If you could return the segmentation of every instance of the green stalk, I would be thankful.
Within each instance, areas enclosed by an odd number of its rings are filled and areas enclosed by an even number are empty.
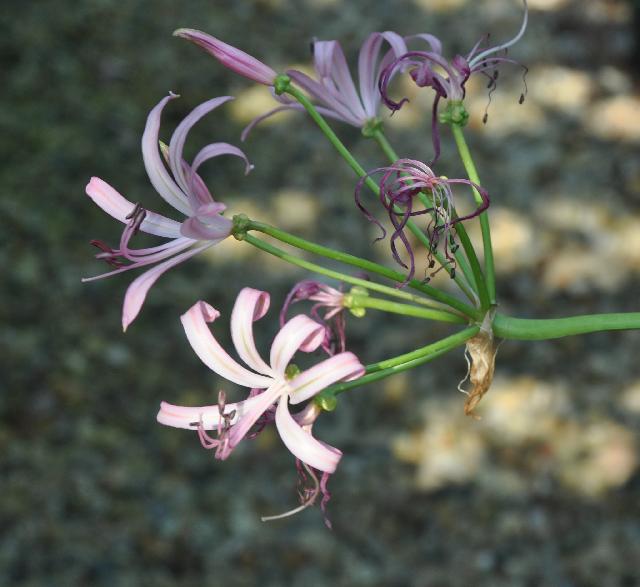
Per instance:
[[[586,315],[552,319],[526,319],[509,317],[496,313],[493,324],[494,335],[505,339],[528,340],[543,340],[610,330],[621,330],[640,329],[640,313],[621,313]]]
[[[399,158],[397,154],[383,132],[380,123],[367,133],[365,136],[370,136],[375,139],[383,152],[392,164],[396,162]],[[466,282],[470,283],[472,288],[477,289],[472,271],[466,259],[460,252],[456,251],[454,256],[467,282],[457,275],[454,279],[460,288],[468,295],[467,288],[469,287]],[[426,208],[432,206],[432,203],[424,193],[419,193],[419,199]],[[440,252],[437,251],[433,253],[440,265],[445,266],[446,260]]]
[[[386,312],[432,320],[462,324],[468,323],[463,317],[446,312],[419,307],[412,305],[375,298],[365,295],[361,295],[353,293],[345,294],[344,301],[345,307],[352,309],[367,308],[379,310]]]
[[[379,196],[379,187],[372,178],[367,176],[366,172],[352,155],[303,93],[293,86],[289,85],[285,91],[291,95],[304,107],[337,151],[360,178],[365,178],[364,183],[371,189],[374,194]],[[471,264],[475,280],[479,285],[478,294],[483,308],[488,308],[488,299],[486,290],[482,286],[484,278],[476,256],[463,228],[457,224],[456,231],[459,235],[465,251]],[[429,239],[410,218],[406,225],[410,230],[426,248],[430,247]],[[465,246],[464,237],[468,242]]]
[[[416,367],[426,363],[444,354],[462,344],[477,334],[480,328],[475,325],[429,345],[399,356],[366,366],[366,374],[353,381],[332,385],[316,396],[315,400],[323,409],[332,410],[336,404],[335,396],[340,393],[387,377]]]
[[[249,234],[238,236],[239,240],[243,240],[259,249],[279,258],[287,262],[318,274],[326,276],[330,278],[384,294],[398,297],[398,293],[402,297],[403,292],[399,292],[396,288],[392,288],[384,285],[358,278],[332,270],[302,259],[268,243]],[[455,315],[445,312],[440,312],[444,315],[452,317]],[[457,323],[458,319],[456,316],[455,320]]]
[[[248,219],[242,227],[248,230],[256,230],[297,248],[359,268],[364,271],[376,274],[400,283],[404,283],[406,278],[403,274],[376,263],[311,242],[269,225]],[[416,280],[409,280],[408,285],[412,288],[472,318],[477,319],[479,313],[473,308],[465,304],[456,298],[438,289]],[[434,304],[429,301],[395,288],[387,288],[386,294],[424,305]],[[442,310],[446,309],[438,306]]]
[[[489,220],[487,211],[483,211],[479,217],[483,241],[484,261],[487,286],[490,304],[495,306],[496,302],[496,290],[495,267],[491,237]],[[452,121],[451,127],[458,151],[468,176],[469,180],[478,185],[481,185],[479,176],[465,139],[461,124]],[[474,187],[473,191],[474,197],[477,204],[482,204],[483,200],[478,191]]]

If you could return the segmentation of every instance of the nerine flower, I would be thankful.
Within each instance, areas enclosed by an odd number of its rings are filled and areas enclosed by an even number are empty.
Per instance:
[[[296,284],[288,294],[283,305],[280,315],[280,325],[284,326],[287,319],[286,317],[291,305],[306,300],[317,302],[312,306],[310,314],[317,321],[323,325],[325,332],[324,339],[321,344],[324,351],[329,355],[333,355],[337,352],[344,352],[346,347],[344,307],[343,303],[344,297],[343,293],[323,283],[311,280],[306,280]],[[319,314],[321,309],[325,310],[324,315]]]
[[[115,267],[114,271],[82,280],[91,281],[149,265],[155,265],[132,282],[127,289],[123,306],[122,323],[125,330],[138,314],[152,285],[167,270],[227,238],[232,231],[232,222],[221,215],[227,206],[214,200],[197,170],[206,160],[225,154],[237,156],[245,161],[247,174],[252,167],[243,152],[235,146],[225,143],[212,143],[201,149],[190,166],[182,159],[182,152],[189,131],[202,117],[232,98],[228,96],[212,99],[196,107],[178,126],[172,136],[168,146],[162,145],[163,154],[168,161],[168,170],[160,153],[159,129],[162,110],[167,103],[178,96],[171,94],[159,102],[149,113],[142,139],[142,151],[145,168],[152,185],[161,197],[187,218],[179,222],[143,208],[127,199],[102,179],[93,176],[86,188],[86,193],[100,208],[125,225],[118,248],[112,248],[97,239],[91,242],[102,250],[96,257]],[[130,239],[139,231],[170,239],[162,245],[138,249],[130,248]]]
[[[198,356],[210,369],[227,380],[252,390],[248,399],[234,403],[194,407],[177,406],[162,402],[157,421],[165,425],[197,431],[207,440],[209,448],[216,448],[216,458],[226,459],[259,419],[275,405],[275,424],[285,445],[302,463],[323,473],[333,473],[342,456],[341,451],[314,438],[311,434],[307,415],[296,418],[289,412],[289,404],[298,405],[311,398],[330,385],[339,381],[355,379],[364,373],[364,368],[355,355],[349,352],[339,353],[298,374],[289,364],[297,350],[310,352],[318,348],[324,337],[324,328],[306,315],[298,315],[290,319],[279,331],[272,343],[269,362],[265,362],[256,349],[253,333],[253,323],[265,315],[269,307],[271,296],[266,292],[244,287],[238,296],[231,315],[231,335],[237,353],[248,368],[237,363],[216,340],[207,324],[215,321],[220,315],[218,311],[204,301],[199,301],[181,317],[188,340]],[[203,436],[205,430],[218,430],[218,439]]]
[[[389,242],[394,260],[408,270],[407,282],[413,278],[415,271],[415,263],[414,254],[408,237],[405,233],[407,222],[414,216],[425,215],[429,217],[427,232],[430,241],[429,260],[429,269],[435,265],[432,255],[436,250],[440,241],[444,242],[445,258],[452,267],[449,271],[453,278],[455,274],[455,259],[452,255],[457,248],[452,230],[457,223],[476,217],[488,208],[490,202],[488,193],[484,188],[466,179],[452,179],[436,176],[430,167],[420,161],[409,159],[400,159],[390,166],[374,169],[358,182],[355,192],[356,204],[369,220],[377,225],[382,230],[382,234],[376,241],[383,239],[386,235],[386,230],[382,225],[361,202],[360,193],[366,177],[374,174],[383,173],[379,183],[380,193],[380,202],[387,212],[394,229]],[[482,198],[482,203],[472,212],[464,216],[455,215],[454,197],[451,186],[455,184],[464,184],[476,189]],[[415,199],[422,191],[430,200],[430,205],[426,207],[421,205],[416,206]],[[397,244],[398,240],[402,243],[409,257],[409,265],[403,262],[399,254]]]
[[[440,150],[439,132],[437,122],[438,108],[441,98],[453,103],[464,100],[466,83],[473,73],[481,73],[489,79],[489,88],[492,92],[497,82],[497,67],[503,63],[519,64],[506,56],[507,49],[519,41],[526,29],[528,20],[528,9],[526,0],[523,0],[525,10],[521,28],[511,40],[496,46],[481,50],[484,39],[480,40],[466,56],[457,55],[450,62],[443,56],[441,43],[435,36],[428,34],[418,35],[411,37],[425,41],[428,45],[428,51],[408,51],[387,65],[379,79],[379,91],[386,106],[395,112],[409,99],[405,98],[397,102],[389,97],[389,85],[397,72],[401,68],[409,71],[410,76],[419,87],[431,87],[435,93],[432,109],[433,144],[435,153],[431,165],[439,158]],[[524,93],[520,98],[520,102],[524,101]],[[525,75],[527,70],[523,65]],[[487,115],[485,111],[485,123]]]
[[[381,99],[377,86],[377,82],[383,70],[396,59],[408,51],[402,36],[390,31],[370,33],[360,49],[358,64],[359,92],[350,72],[345,55],[339,41],[315,41],[312,45],[314,67],[316,75],[316,80],[301,71],[292,69],[286,72],[293,82],[306,92],[314,102],[317,109],[321,114],[360,128],[375,120],[378,115]],[[305,110],[300,104],[283,95],[274,97],[284,105],[273,109],[253,120],[243,131],[242,137],[243,141],[256,124],[277,113],[286,110]],[[383,44],[385,40],[391,48],[382,55]]]

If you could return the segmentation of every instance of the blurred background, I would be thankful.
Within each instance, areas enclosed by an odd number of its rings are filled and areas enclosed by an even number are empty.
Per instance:
[[[200,297],[224,311],[217,331],[224,341],[232,302],[243,285],[270,290],[276,308],[294,282],[307,276],[231,240],[165,275],[152,290],[140,316],[125,336],[120,329],[121,302],[132,274],[83,285],[79,279],[105,271],[89,242],[93,237],[116,243],[121,229],[83,194],[88,177],[98,174],[132,200],[163,210],[144,173],[138,144],[148,112],[170,89],[183,95],[165,110],[163,138],[191,108],[209,97],[231,93],[239,99],[208,116],[189,137],[188,156],[211,140],[237,142],[246,122],[272,105],[267,92],[228,72],[199,49],[170,35],[176,27],[198,27],[248,51],[278,70],[309,64],[310,39],[340,39],[354,69],[360,45],[370,31],[390,29],[403,34],[430,32],[442,38],[447,56],[466,52],[488,31],[496,41],[510,37],[521,24],[521,4],[512,0],[405,0],[373,3],[360,0],[131,1],[101,0],[6,1],[0,16],[1,303],[0,404],[0,584],[15,586],[265,585],[597,587],[640,585],[639,465],[640,381],[638,332],[608,333],[537,343],[504,342],[499,351],[494,386],[481,404],[478,421],[462,416],[464,397],[455,388],[467,369],[461,350],[417,370],[342,396],[337,410],[318,421],[317,435],[346,452],[337,474],[331,479],[333,532],[327,531],[317,508],[283,521],[263,524],[259,516],[282,512],[296,505],[294,461],[272,429],[240,447],[226,463],[216,462],[189,432],[159,427],[154,420],[160,400],[195,405],[214,403],[219,383],[189,348],[177,317]],[[527,317],[637,310],[640,275],[640,114],[637,4],[622,0],[530,0],[530,28],[510,55],[529,67],[527,101],[520,107],[521,72],[503,67],[486,126],[481,123],[488,95],[484,83],[470,85],[468,138],[485,187],[490,190],[502,312]],[[214,194],[233,208],[310,238],[391,264],[386,242],[370,247],[375,231],[353,207],[354,178],[304,115],[280,115],[254,132],[243,147],[257,168],[244,178],[241,162],[227,158],[209,163],[203,172]],[[399,354],[451,333],[447,326],[369,313],[365,320],[348,319],[349,345],[366,363]],[[387,123],[388,135],[402,156],[430,160],[429,93],[398,82],[413,101]],[[374,145],[363,140],[355,128],[333,125],[369,168],[383,163]],[[446,129],[439,173],[452,177],[464,174]],[[265,326],[264,341],[276,330],[274,311]],[[226,386],[233,399],[243,393]]]

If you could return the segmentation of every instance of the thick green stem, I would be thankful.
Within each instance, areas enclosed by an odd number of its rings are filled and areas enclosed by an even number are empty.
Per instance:
[[[335,396],[340,393],[387,377],[416,367],[428,362],[463,344],[478,333],[479,327],[473,326],[429,345],[405,354],[373,364],[367,365],[365,375],[353,381],[332,385],[316,396],[315,401],[322,407],[329,410],[335,408]]]
[[[404,283],[406,278],[403,274],[376,263],[311,242],[266,224],[247,219],[244,226],[249,230],[256,230],[297,248],[359,268],[367,272],[376,274],[400,283]],[[409,280],[408,286],[472,318],[477,319],[479,315],[475,309],[447,293],[416,280]],[[385,294],[426,305],[426,300],[419,298],[396,288],[386,288]],[[388,290],[394,291],[395,295],[391,294]]]
[[[640,329],[640,313],[615,313],[607,314],[586,315],[553,319],[529,319],[515,318],[497,314],[493,322],[493,329],[496,336],[507,339],[528,340],[536,340],[553,339],[568,336],[584,334],[602,331]]]
[[[337,151],[360,178],[365,178],[364,182],[375,195],[379,196],[379,187],[358,162],[344,145],[311,103],[302,92],[293,86],[289,86],[286,91],[297,100],[307,111]],[[456,231],[459,235],[472,267],[474,276],[479,288],[478,294],[483,308],[488,307],[488,300],[486,291],[482,286],[485,280],[470,242],[465,245],[466,232],[456,227]],[[427,249],[431,244],[426,234],[410,219],[406,225],[410,230]]]
[[[350,293],[345,295],[344,300],[345,307],[352,309],[367,308],[374,309],[386,312],[432,320],[439,321],[462,324],[467,323],[467,320],[460,316],[438,310],[429,309],[407,304],[385,300],[364,295]]]
[[[457,275],[454,279],[458,285],[468,297],[473,300],[468,289],[470,283],[472,289],[477,290],[473,273],[465,257],[458,250],[454,255],[459,266],[466,281],[462,277]],[[381,127],[381,122],[364,136],[370,136],[375,139],[378,144],[391,163],[395,163],[399,158],[392,146],[386,137]],[[438,251],[434,251],[433,254],[441,266],[446,266],[447,262],[444,256]],[[432,203],[425,194],[420,193],[419,198],[425,207],[431,207]]]
[[[496,291],[495,268],[488,213],[485,210],[479,217],[483,241],[484,261],[486,279],[490,305],[496,305]],[[452,122],[451,126],[453,135],[457,146],[460,157],[463,163],[468,176],[469,180],[478,185],[482,185],[465,139],[461,124]],[[476,203],[482,204],[483,200],[479,192],[474,187],[473,192]]]

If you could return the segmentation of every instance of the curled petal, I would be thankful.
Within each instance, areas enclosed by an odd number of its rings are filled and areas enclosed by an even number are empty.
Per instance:
[[[330,385],[339,381],[356,379],[364,374],[365,369],[356,356],[350,352],[343,352],[323,361],[292,379],[289,383],[290,391],[290,400],[292,404],[297,404],[313,396]]]
[[[206,161],[212,158],[222,155],[233,155],[242,158],[245,162],[245,176],[255,167],[250,162],[242,150],[228,143],[221,142],[219,143],[212,143],[202,148],[195,157],[192,164],[192,173],[196,173],[197,169]]]
[[[191,215],[191,208],[186,196],[171,177],[163,162],[159,148],[159,130],[162,111],[167,102],[178,97],[174,93],[164,98],[153,108],[148,116],[142,139],[142,151],[145,168],[152,184],[158,193],[172,206],[187,216]]]
[[[205,245],[193,248],[187,251],[177,255],[163,262],[142,274],[131,283],[127,289],[124,301],[122,315],[122,321],[123,331],[126,331],[128,327],[135,319],[139,313],[146,298],[147,293],[160,276],[173,267],[200,253],[214,243],[206,243]]]
[[[199,105],[188,114],[176,128],[171,138],[169,146],[169,162],[174,178],[182,190],[187,194],[191,191],[189,185],[189,178],[185,175],[185,170],[182,164],[183,158],[183,149],[188,134],[191,129],[200,119],[213,110],[228,101],[234,98],[231,96],[224,96],[209,100]]]
[[[217,59],[226,67],[237,73],[254,81],[268,86],[272,86],[277,75],[275,71],[257,59],[246,53],[216,38],[201,31],[190,29],[182,28],[173,32],[174,36],[182,37],[198,45]]]
[[[268,387],[274,382],[271,377],[256,374],[244,368],[228,355],[213,336],[207,324],[214,321],[220,315],[213,307],[201,300],[195,304],[181,318],[182,323],[189,342],[200,359],[212,370],[222,377],[239,385],[251,388],[258,388],[263,389]]]
[[[239,356],[251,368],[260,373],[270,376],[274,373],[261,357],[256,348],[253,333],[253,322],[263,317],[269,309],[270,297],[267,292],[249,288],[243,288],[238,296],[233,309],[231,319],[231,332],[234,345]]]
[[[86,187],[86,193],[100,208],[114,218],[125,224],[130,222],[129,216],[136,206],[124,197],[110,185],[98,177],[92,177]],[[143,231],[155,235],[170,238],[178,238],[180,234],[180,223],[156,213],[145,210],[144,219],[138,228]]]
[[[271,366],[276,373],[282,375],[294,354],[299,350],[310,352],[316,349],[322,343],[324,336],[324,327],[305,315],[297,315],[286,323],[276,336],[271,347],[270,360]]]
[[[337,449],[317,440],[300,426],[291,415],[288,409],[286,397],[282,397],[276,411],[276,425],[283,442],[288,449],[296,458],[317,470],[329,473],[334,472],[342,456],[342,452]]]

